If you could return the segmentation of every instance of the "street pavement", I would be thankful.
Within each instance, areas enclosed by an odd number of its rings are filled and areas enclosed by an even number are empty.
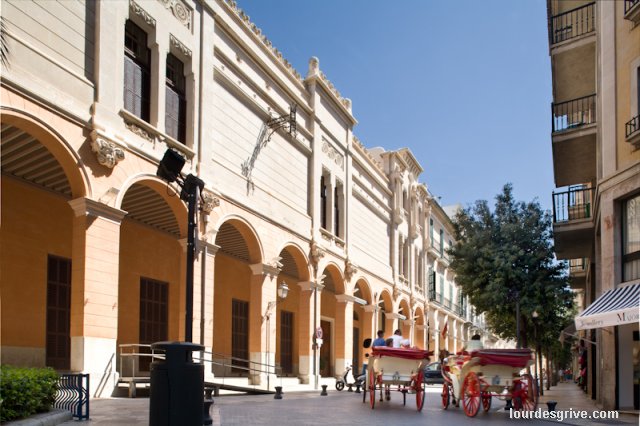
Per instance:
[[[222,396],[216,398],[212,410],[213,425],[274,425],[278,426],[299,425],[409,425],[439,424],[444,426],[453,425],[511,425],[519,423],[530,425],[568,424],[575,425],[611,425],[638,424],[638,415],[622,415],[616,420],[598,420],[566,419],[561,423],[555,420],[532,420],[510,419],[509,412],[504,410],[505,403],[494,397],[490,413],[480,411],[475,418],[468,418],[462,409],[450,406],[448,410],[442,410],[440,403],[441,386],[429,386],[423,412],[417,412],[415,395],[408,394],[405,407],[401,392],[391,391],[391,401],[376,402],[375,409],[371,410],[368,399],[362,404],[362,394],[353,392],[330,390],[327,396],[320,396],[320,391],[284,393],[282,400],[277,400],[271,395],[248,396],[244,395]],[[91,425],[148,425],[149,398],[111,398],[91,400]],[[558,402],[556,410],[598,410],[577,386],[571,383],[561,383],[545,393],[538,408],[547,411],[545,400],[554,400]],[[61,424],[67,426],[78,426],[78,422],[70,421]]]

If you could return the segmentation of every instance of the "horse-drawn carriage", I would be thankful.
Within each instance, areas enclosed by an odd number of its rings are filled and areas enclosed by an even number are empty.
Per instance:
[[[475,351],[468,354],[448,357],[442,369],[442,374],[445,380],[442,393],[442,406],[446,410],[451,402],[457,407],[462,400],[463,408],[467,416],[473,417],[477,414],[481,404],[485,412],[490,410],[492,397],[512,400],[513,408],[517,410],[536,410],[538,399],[536,382],[531,375],[521,371],[533,363],[533,357],[530,349],[484,349]]]
[[[415,394],[418,412],[422,410],[426,396],[423,370],[428,362],[431,352],[418,349],[413,349],[382,347],[374,347],[369,357],[365,389],[368,391],[363,394],[363,403],[368,393],[372,410],[375,406],[377,390],[380,396],[379,402],[384,401],[383,394],[389,402],[392,387],[403,394],[403,404],[406,404],[406,394]]]

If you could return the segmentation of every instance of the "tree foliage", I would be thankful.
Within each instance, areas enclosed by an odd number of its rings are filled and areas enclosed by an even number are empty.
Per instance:
[[[496,198],[495,208],[492,212],[486,200],[479,200],[474,205],[460,211],[454,219],[457,244],[449,251],[452,258],[451,267],[456,274],[456,281],[479,313],[484,313],[488,324],[497,335],[507,339],[516,337],[516,301],[520,303],[520,320],[521,340],[524,346],[537,334],[540,342],[543,336],[558,336],[572,312],[573,294],[568,286],[565,265],[555,261],[552,242],[552,224],[549,212],[544,212],[537,201],[527,203],[514,200],[512,184],[507,184]],[[538,313],[537,326],[532,320],[533,311]]]

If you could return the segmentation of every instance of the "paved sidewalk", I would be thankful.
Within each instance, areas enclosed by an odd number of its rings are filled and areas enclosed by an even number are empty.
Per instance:
[[[563,382],[553,386],[548,390],[544,389],[544,395],[539,398],[539,407],[547,411],[546,401],[557,401],[556,411],[564,410],[585,411],[591,413],[595,411],[602,411],[602,408],[597,406],[596,401],[592,399],[576,384],[569,382]],[[610,420],[603,420],[600,422],[594,422],[590,424],[617,424],[621,423],[638,424],[638,414],[619,413],[619,417],[615,423]],[[581,424],[576,419],[572,420],[568,419],[563,423],[576,424]]]
[[[447,410],[442,410],[440,402],[441,386],[428,386],[423,413],[416,412],[414,395],[407,395],[407,406],[403,406],[401,394],[393,392],[391,402],[377,403],[374,411],[369,407],[369,403],[363,404],[361,394],[329,390],[329,397],[320,397],[319,391],[307,392],[285,392],[283,401],[274,400],[272,395],[241,396],[241,395],[217,397],[211,413],[215,425],[276,425],[280,426],[319,425],[344,425],[365,424],[369,426],[394,424],[413,425],[423,425],[427,423],[481,426],[485,424],[494,426],[520,423],[530,425],[568,424],[573,425],[613,425],[638,424],[638,415],[620,414],[618,419],[597,420],[566,419],[561,423],[556,420],[519,420],[509,418],[509,411],[504,411],[504,402],[494,398],[490,413],[481,412],[474,418],[466,417],[461,407],[451,407]],[[91,400],[91,422],[68,421],[60,424],[67,426],[95,425],[136,426],[149,425],[149,398],[108,398]],[[547,411],[546,401],[557,400],[556,410],[584,410],[591,414],[595,411],[601,411],[590,398],[585,395],[579,387],[571,383],[561,383],[548,390],[540,399],[539,409]],[[44,423],[31,423],[38,426]]]

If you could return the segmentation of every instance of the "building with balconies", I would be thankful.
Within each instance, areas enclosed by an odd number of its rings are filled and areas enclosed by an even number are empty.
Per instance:
[[[571,1],[547,0],[550,59],[551,58],[553,102],[551,106],[553,167],[556,189],[553,194],[553,225],[556,255],[559,259],[568,260],[571,283],[584,309],[576,318],[577,335],[586,343],[588,358],[587,366],[582,372],[587,392],[607,409],[639,409],[640,362],[633,354],[640,342],[638,334],[638,303],[640,287],[640,135],[638,124],[640,97],[640,2],[636,0],[612,1]]]

